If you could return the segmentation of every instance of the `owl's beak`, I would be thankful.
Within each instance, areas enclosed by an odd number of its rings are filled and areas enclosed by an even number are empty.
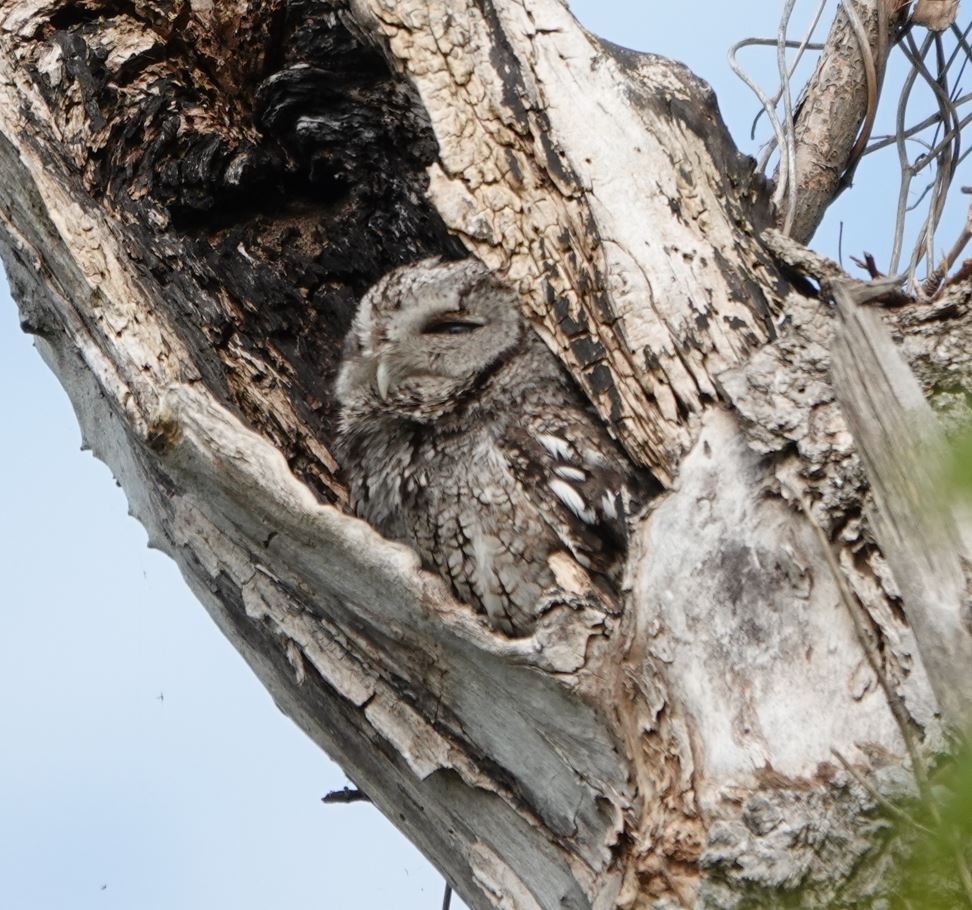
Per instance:
[[[383,401],[387,401],[391,380],[391,376],[387,362],[379,358],[376,374],[376,383],[379,395]]]

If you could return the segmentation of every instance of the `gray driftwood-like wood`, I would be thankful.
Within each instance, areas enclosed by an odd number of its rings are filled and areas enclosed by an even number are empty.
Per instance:
[[[799,248],[769,232],[776,220],[767,189],[732,145],[708,87],[677,63],[607,45],[580,28],[559,0],[227,0],[217,3],[74,0],[0,0],[0,247],[25,327],[70,394],[87,444],[112,468],[137,516],[280,705],[427,855],[474,910],[586,910],[770,906],[780,888],[813,907],[876,901],[887,889],[886,825],[871,794],[832,759],[837,748],[886,795],[909,791],[903,743],[815,535],[792,497],[808,499],[880,641],[884,671],[930,750],[942,744],[939,662],[922,601],[899,579],[896,551],[867,520],[868,483],[854,439],[864,426],[846,422],[831,384],[831,350],[839,323],[806,279]],[[415,555],[351,516],[333,455],[335,366],[358,298],[385,272],[420,257],[476,255],[519,288],[525,313],[574,375],[627,452],[664,487],[636,527],[622,615],[551,612],[528,639],[505,639],[421,568]],[[970,390],[968,288],[956,285],[940,307],[907,306],[886,315],[923,387],[964,401]]]
[[[961,728],[972,714],[972,603],[966,595],[969,553],[961,536],[944,479],[947,461],[946,438],[919,384],[875,312],[867,307],[869,290],[838,281],[834,283],[834,296],[842,323],[834,339],[832,368],[835,392],[866,469],[876,511],[869,516],[877,540],[887,557],[911,627],[915,630],[924,664],[939,704],[954,726]]]

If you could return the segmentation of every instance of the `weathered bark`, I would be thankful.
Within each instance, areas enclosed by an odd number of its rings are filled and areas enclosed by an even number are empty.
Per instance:
[[[810,240],[835,196],[850,184],[874,123],[894,34],[908,11],[907,0],[857,0],[840,5],[824,49],[794,113],[792,199],[794,216],[787,232],[801,243]]]
[[[0,197],[3,255],[27,328],[71,395],[88,445],[113,468],[139,518],[282,706],[445,873],[473,909],[761,905],[760,887],[802,888],[806,905],[878,896],[886,861],[872,798],[832,763],[832,748],[876,773],[879,788],[903,788],[902,739],[811,527],[791,498],[809,497],[882,644],[883,671],[932,748],[940,741],[939,710],[893,578],[862,515],[868,486],[828,378],[834,318],[763,232],[774,222],[768,193],[732,146],[708,89],[678,64],[604,44],[580,29],[559,0],[301,0],[205,4],[0,2]],[[666,487],[637,528],[623,615],[550,612],[529,639],[505,639],[419,567],[416,556],[351,517],[332,455],[334,369],[357,298],[382,274],[402,262],[472,252],[518,285],[526,311],[632,456]],[[955,307],[930,324],[907,307],[891,317],[926,388],[967,355],[968,309]],[[951,394],[967,395],[963,377],[951,379]]]

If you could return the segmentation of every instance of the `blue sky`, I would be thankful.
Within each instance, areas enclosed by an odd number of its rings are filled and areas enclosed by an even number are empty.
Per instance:
[[[7,590],[0,604],[0,712],[4,725],[0,763],[0,907],[16,910],[204,910],[224,906],[247,910],[308,906],[360,910],[435,910],[441,899],[441,879],[395,830],[368,805],[324,807],[320,795],[345,783],[344,775],[283,716],[190,594],[169,560],[148,548],[107,468],[79,449],[79,432],[65,395],[18,327],[15,309],[4,287],[0,305],[0,404],[7,428],[0,463],[4,503],[0,516],[0,559]],[[779,2],[668,3],[574,0],[573,9],[592,30],[621,44],[680,58],[716,87],[724,115],[743,146],[757,104],[725,64],[725,47],[748,34],[774,34]],[[816,247],[835,253],[839,219],[846,219],[844,250],[886,250],[897,171],[864,166],[854,196],[844,199],[817,236]],[[772,50],[746,56],[771,72]],[[806,20],[805,2],[795,16],[798,32]]]

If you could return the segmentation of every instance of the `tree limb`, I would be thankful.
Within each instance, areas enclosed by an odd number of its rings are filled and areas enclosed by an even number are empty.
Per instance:
[[[809,242],[830,204],[849,183],[870,132],[878,105],[893,34],[906,7],[900,0],[846,0],[840,6],[814,73],[804,89],[795,120],[797,207],[790,235],[801,243]]]

